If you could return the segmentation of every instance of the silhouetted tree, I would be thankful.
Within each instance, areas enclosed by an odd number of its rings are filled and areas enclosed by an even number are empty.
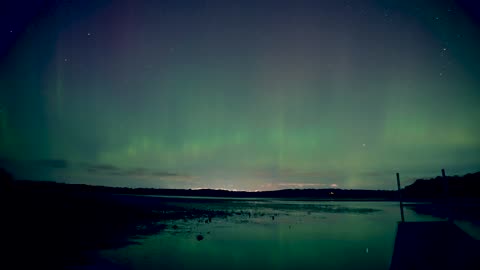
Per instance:
[[[0,168],[0,193],[2,196],[9,195],[11,192],[13,188],[13,183],[14,179],[12,175],[9,172],[2,168]]]

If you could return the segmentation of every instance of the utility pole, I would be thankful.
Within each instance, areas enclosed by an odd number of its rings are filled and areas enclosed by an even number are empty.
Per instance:
[[[397,180],[397,184],[399,197],[400,208],[401,216],[401,222],[403,222],[405,221],[404,217],[403,204],[401,191],[400,180],[399,173],[396,173]]]

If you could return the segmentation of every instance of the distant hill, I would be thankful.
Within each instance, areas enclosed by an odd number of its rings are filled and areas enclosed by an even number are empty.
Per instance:
[[[34,191],[35,192],[92,192],[139,195],[185,196],[216,197],[251,198],[297,198],[340,199],[358,199],[381,200],[395,200],[398,195],[395,191],[381,190],[355,190],[333,189],[289,189],[273,191],[262,191],[256,192],[203,189],[194,190],[190,189],[170,189],[138,188],[112,187],[87,185],[81,184],[68,184],[44,181],[17,180],[15,184],[17,191],[26,192]]]
[[[67,193],[76,192],[87,192],[121,194],[145,195],[180,196],[221,197],[246,198],[302,198],[326,200],[398,200],[398,192],[394,190],[360,190],[338,189],[290,189],[271,191],[250,192],[244,191],[235,191],[208,189],[167,189],[145,188],[110,187],[79,184],[69,184],[46,181],[16,180],[14,185],[17,192],[63,192]],[[438,177],[430,179],[420,179],[402,189],[402,195],[406,200],[425,199],[427,200],[444,198],[445,194],[444,190],[445,184],[442,177]],[[480,198],[480,171],[462,176],[447,176],[448,188],[449,197],[458,198]]]

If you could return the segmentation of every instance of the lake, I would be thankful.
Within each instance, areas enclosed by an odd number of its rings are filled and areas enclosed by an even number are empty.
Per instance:
[[[393,251],[397,223],[400,219],[398,202],[318,201],[300,201],[280,199],[239,199],[217,198],[177,198],[165,198],[169,204],[186,208],[225,211],[232,215],[209,218],[186,219],[166,222],[166,229],[156,234],[138,240],[139,244],[100,252],[100,257],[120,269],[304,269],[388,269]],[[406,221],[427,221],[442,220],[431,216],[418,214],[406,207],[405,212]],[[480,231],[478,227],[467,222],[459,222],[458,225],[471,234],[478,237]]]

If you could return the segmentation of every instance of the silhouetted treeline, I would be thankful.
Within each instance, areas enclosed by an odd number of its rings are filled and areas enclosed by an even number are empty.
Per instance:
[[[413,199],[417,198],[432,199],[441,199],[447,196],[451,198],[480,198],[480,172],[469,174],[462,176],[447,176],[446,179],[440,176],[428,180],[422,179],[418,179],[412,184],[405,187],[402,191],[403,197]]]
[[[3,168],[0,168],[0,194],[4,196],[8,194],[11,190],[13,188],[14,180],[13,176]]]

